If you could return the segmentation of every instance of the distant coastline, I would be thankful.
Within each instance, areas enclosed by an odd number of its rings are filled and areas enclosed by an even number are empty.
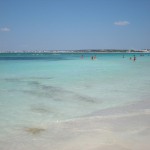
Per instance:
[[[15,50],[13,51],[14,50],[10,51],[0,51],[0,53],[150,53],[150,49],[136,50],[127,50],[111,49],[87,49],[83,50],[27,50],[29,51],[25,50],[19,51],[20,50],[16,51]]]

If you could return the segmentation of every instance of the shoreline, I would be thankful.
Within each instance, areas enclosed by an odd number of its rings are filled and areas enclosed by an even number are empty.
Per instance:
[[[108,53],[112,54],[110,53],[117,54],[123,54],[121,53],[126,54],[130,54],[130,53],[132,54],[137,53],[148,54],[150,53],[150,49],[149,51],[144,51],[140,50],[142,51],[133,51],[135,52],[124,51],[120,52],[122,51],[117,52],[119,51],[7,51],[9,52],[0,51],[0,54],[86,54],[95,53],[102,54],[100,53],[104,54],[102,53],[110,54]]]
[[[41,123],[42,124],[27,126],[19,126],[15,128],[13,133],[11,132],[10,136],[6,137],[0,141],[0,149],[5,150],[11,150],[13,146],[17,150],[21,149],[24,150],[28,149],[31,150],[44,150],[42,149],[49,150],[51,149],[56,150],[80,150],[84,149],[89,150],[101,150],[99,149],[108,150],[134,150],[149,149],[149,142],[150,134],[149,130],[150,116],[150,112],[146,113],[143,113],[147,106],[148,107],[149,102],[147,99],[146,101],[142,101],[129,105],[133,107],[131,107],[125,106],[125,110],[131,110],[126,112],[129,115],[124,115],[124,110],[121,116],[117,117],[111,117],[114,115],[109,112],[111,116],[107,117],[101,117],[101,115],[89,117],[85,117],[73,120],[69,120],[64,122],[57,122],[45,125]],[[136,115],[132,115],[132,108],[138,108],[133,111],[136,112],[140,112]],[[143,102],[144,104],[143,108],[140,107]]]

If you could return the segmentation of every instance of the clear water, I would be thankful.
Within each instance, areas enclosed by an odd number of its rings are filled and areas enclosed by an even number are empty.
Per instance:
[[[125,54],[123,59],[123,54],[96,54],[97,59],[95,60],[91,60],[91,56],[95,54],[84,54],[84,59],[80,58],[82,54],[0,54],[0,137],[6,137],[16,131],[15,128],[19,128],[33,126],[39,124],[47,126],[54,122],[70,120],[80,118],[86,116],[103,109],[126,105],[136,101],[146,100],[150,98],[150,54],[144,54],[144,56],[140,56],[140,54]],[[137,59],[135,62],[129,58],[134,56],[132,55],[136,55]]]

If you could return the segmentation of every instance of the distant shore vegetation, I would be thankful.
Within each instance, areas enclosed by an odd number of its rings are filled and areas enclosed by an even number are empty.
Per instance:
[[[3,51],[5,50],[0,51],[0,53],[136,53],[141,52],[150,53],[150,49],[136,50],[134,50],[130,49],[132,50],[126,49],[127,50],[112,49],[87,49],[83,50],[22,50],[18,51],[14,50],[8,51]]]

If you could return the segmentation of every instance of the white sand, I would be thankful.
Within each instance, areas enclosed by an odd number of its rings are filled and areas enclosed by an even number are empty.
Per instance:
[[[46,130],[37,134],[33,134],[24,130],[26,128],[18,126],[15,130],[16,130],[15,135],[14,133],[8,138],[0,139],[0,150],[146,150],[150,149],[150,141],[149,143],[150,135],[150,116],[149,101],[141,101],[133,105],[127,106],[120,108],[109,109],[98,112],[85,117],[73,120],[69,120],[65,122],[61,122],[59,121],[55,123],[45,125],[41,124],[33,126],[32,127],[38,128],[42,128],[46,129]]]

